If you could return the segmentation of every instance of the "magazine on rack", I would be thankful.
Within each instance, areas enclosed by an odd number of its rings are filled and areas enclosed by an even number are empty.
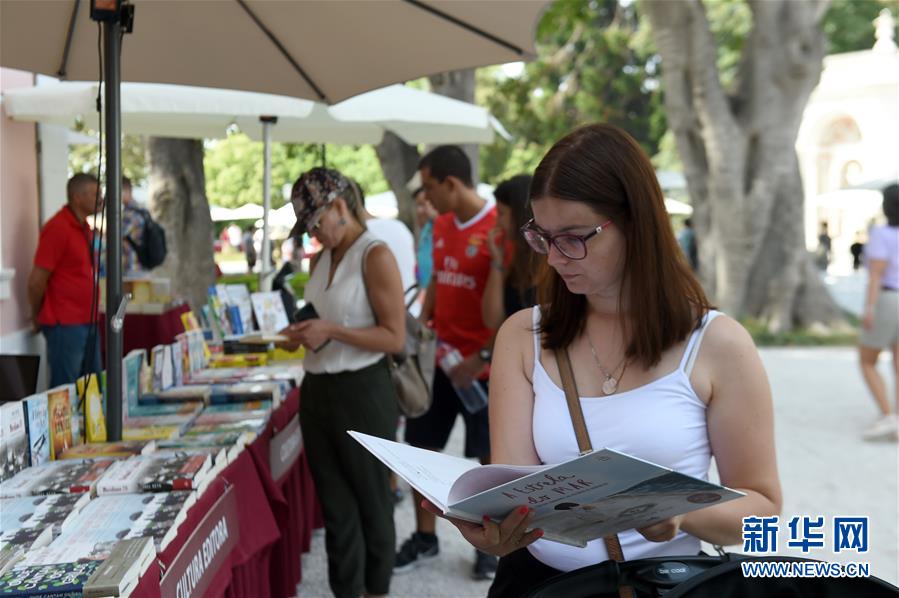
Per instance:
[[[607,448],[589,453],[562,464],[541,466],[479,465],[475,462],[355,432],[349,431],[350,435],[446,514],[459,519],[477,522],[485,515],[499,521],[515,508],[526,505],[536,513],[531,527],[542,529],[547,540],[583,547],[588,541],[631,529],[644,527],[671,517],[745,496],[744,494]]]

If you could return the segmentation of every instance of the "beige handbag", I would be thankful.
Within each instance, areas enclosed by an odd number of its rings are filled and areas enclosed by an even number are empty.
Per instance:
[[[419,417],[429,410],[432,402],[432,386],[435,368],[436,352],[436,336],[434,331],[424,326],[408,310],[414,301],[414,297],[405,305],[406,329],[406,338],[403,351],[396,354],[388,354],[387,358],[392,380],[396,391],[398,405],[402,413],[409,418]],[[367,296],[371,304],[365,277],[365,267],[368,250],[378,242],[373,242],[365,249],[362,260],[362,272]],[[405,291],[404,296],[418,286],[414,285]]]

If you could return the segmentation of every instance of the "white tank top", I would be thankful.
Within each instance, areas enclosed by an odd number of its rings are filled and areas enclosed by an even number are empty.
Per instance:
[[[375,317],[369,302],[363,278],[362,261],[367,254],[367,249],[374,244],[381,244],[366,230],[350,247],[337,266],[330,286],[328,286],[328,278],[331,265],[332,250],[324,250],[304,290],[304,301],[312,303],[321,318],[351,328],[364,328],[375,326]],[[359,370],[377,362],[385,354],[365,350],[332,339],[318,352],[306,350],[304,360],[304,367],[307,372],[317,374]]]
[[[701,326],[693,332],[677,369],[643,386],[606,397],[581,397],[580,401],[592,445],[596,449],[606,447],[650,461],[688,475],[707,480],[711,454],[706,421],[706,404],[696,395],[689,380],[702,337],[708,325],[720,312],[711,311],[704,318]],[[579,452],[564,393],[549,376],[540,362],[540,332],[534,332],[535,360],[532,379],[534,392],[533,437],[538,456],[544,464],[557,464],[577,457]],[[580,549],[540,539],[527,548],[539,561],[562,571],[569,571],[607,560],[608,555],[601,538]],[[696,555],[700,550],[700,539],[683,532],[665,543],[650,542],[633,529],[618,534],[625,560],[674,555]],[[539,307],[534,307],[533,318],[535,331],[540,321]]]

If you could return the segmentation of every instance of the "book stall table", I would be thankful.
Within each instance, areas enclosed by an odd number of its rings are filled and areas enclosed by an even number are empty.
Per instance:
[[[185,331],[181,315],[190,311],[190,306],[186,303],[181,303],[160,314],[126,313],[123,328],[123,356],[135,349],[145,349],[150,352],[154,346],[175,343],[175,336]],[[98,328],[101,339],[101,348],[105,356],[105,326],[99,324]],[[105,322],[105,314],[100,313],[100,322]]]
[[[155,584],[152,570],[145,575],[133,596],[144,598],[199,595],[217,597],[292,597],[301,578],[301,554],[309,549],[312,529],[322,526],[320,511],[302,444],[298,423],[299,391],[295,388],[273,413],[266,428],[243,452],[218,475],[190,509],[175,538],[157,557],[162,569],[162,580]]]

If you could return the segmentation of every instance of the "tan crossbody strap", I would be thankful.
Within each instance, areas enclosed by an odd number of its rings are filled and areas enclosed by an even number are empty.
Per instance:
[[[555,355],[559,369],[560,376],[580,454],[584,455],[592,451],[592,444],[590,440],[580,402],[573,371],[567,349],[556,349]],[[603,538],[609,558],[620,563],[625,560],[618,536],[617,534]],[[631,586],[619,586],[619,598],[632,598],[634,595]]]

